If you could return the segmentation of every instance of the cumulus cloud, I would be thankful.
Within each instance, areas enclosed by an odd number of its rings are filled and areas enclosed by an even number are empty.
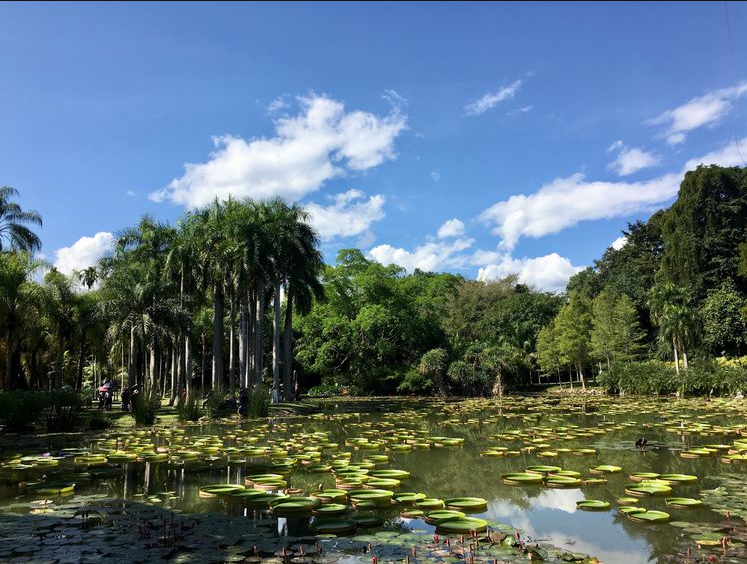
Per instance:
[[[500,102],[512,98],[518,91],[522,84],[522,80],[517,80],[511,84],[500,88],[494,92],[486,94],[476,101],[470,102],[465,108],[467,115],[480,115],[492,108]]]
[[[683,173],[689,170],[694,170],[699,165],[709,165],[714,164],[725,167],[736,166],[745,166],[745,158],[747,158],[747,136],[741,139],[737,139],[727,143],[720,148],[705,155],[688,160],[684,168]]]
[[[385,214],[383,208],[385,201],[385,197],[381,195],[374,195],[365,200],[365,194],[358,190],[350,190],[332,197],[333,203],[326,207],[313,203],[307,204],[305,207],[310,214],[310,222],[318,231],[322,240],[326,241],[338,237],[350,237],[365,233],[373,223],[384,218]]]
[[[272,114],[288,108],[290,106],[286,101],[287,95],[278,96],[278,97],[271,101],[268,105],[266,109],[268,113]]]
[[[551,292],[560,292],[564,291],[569,278],[585,268],[581,266],[574,266],[568,258],[560,256],[556,252],[541,257],[516,259],[507,254],[500,255],[498,260],[479,269],[477,279],[485,282],[504,278],[510,274],[518,274],[518,279],[522,283],[536,287],[541,290]]]
[[[666,174],[646,181],[626,182],[589,181],[580,172],[565,178],[558,178],[540,188],[537,192],[527,195],[515,195],[488,208],[479,217],[483,222],[492,227],[491,232],[501,237],[501,247],[511,250],[522,237],[536,238],[559,232],[582,221],[607,219],[655,209],[676,196],[685,172],[692,170],[700,164],[727,166],[743,165],[744,149],[747,145],[747,137],[740,140],[728,142],[720,148],[703,156],[688,160],[680,172]],[[612,147],[618,150],[621,145],[616,143]]]
[[[464,239],[460,238],[447,242],[442,241],[436,242],[430,242],[417,247],[412,252],[402,248],[396,248],[387,244],[377,246],[370,250],[369,256],[384,265],[395,264],[402,267],[411,272],[417,268],[423,271],[432,272],[452,268],[462,268],[467,261],[467,256],[460,253],[473,245],[475,239]]]
[[[668,143],[673,145],[681,143],[685,140],[687,132],[705,126],[710,126],[715,124],[733,108],[733,101],[747,93],[747,82],[742,82],[736,86],[712,91],[700,97],[696,97],[672,110],[668,110],[648,122],[654,125],[666,125],[664,135]]]
[[[680,174],[668,174],[651,180],[633,183],[619,182],[587,181],[582,173],[577,173],[568,177],[555,179],[532,195],[515,195],[504,201],[496,203],[481,214],[480,219],[492,227],[492,233],[501,236],[501,245],[505,248],[513,248],[521,237],[536,238],[563,230],[585,220],[594,220],[627,215],[661,204],[676,195],[681,178]]]
[[[166,200],[189,207],[199,207],[218,199],[251,197],[257,199],[279,196],[292,200],[297,200],[321,187],[324,182],[335,177],[366,170],[396,158],[393,142],[406,126],[406,118],[396,107],[384,117],[361,111],[347,111],[342,103],[324,96],[299,97],[300,111],[299,115],[278,117],[274,122],[276,134],[270,138],[245,139],[228,135],[214,137],[215,149],[206,163],[185,164],[185,173],[171,182],[168,186],[151,194],[150,199],[159,202]]]
[[[621,236],[616,239],[612,242],[610,246],[615,250],[619,250],[623,248],[627,243],[628,241],[626,237],[625,236]]]
[[[456,218],[454,218],[445,222],[438,230],[437,235],[440,238],[447,238],[458,237],[463,235],[465,231],[465,226],[463,222]]]
[[[57,270],[69,276],[75,270],[79,271],[96,264],[99,259],[106,255],[112,250],[114,238],[112,233],[108,232],[100,232],[91,237],[82,237],[71,246],[61,248],[55,251],[56,258],[54,264]]]
[[[616,141],[608,150],[618,153],[616,159],[608,165],[609,169],[614,171],[620,176],[626,176],[648,167],[654,166],[659,163],[660,159],[653,154],[637,148],[628,148],[620,141]]]

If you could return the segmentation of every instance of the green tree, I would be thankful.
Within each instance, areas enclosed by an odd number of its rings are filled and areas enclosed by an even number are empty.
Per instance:
[[[651,289],[650,305],[653,321],[658,326],[660,341],[671,343],[672,347],[677,375],[680,371],[680,357],[683,361],[684,369],[688,368],[687,348],[692,342],[694,336],[695,318],[690,303],[690,296],[685,289],[670,282],[664,282],[656,285]]]
[[[555,373],[559,384],[561,383],[561,377],[560,372],[563,365],[562,358],[558,342],[555,321],[551,319],[551,322],[540,330],[537,339],[536,350],[537,360],[543,372],[548,375]]]
[[[703,324],[703,342],[711,353],[722,356],[740,356],[747,334],[747,320],[740,314],[747,304],[745,300],[737,291],[732,281],[726,281],[718,288],[710,290],[700,309],[700,314]]]
[[[639,360],[645,349],[644,343],[646,335],[640,324],[637,310],[632,299],[624,294],[617,299],[615,305],[614,314],[616,325],[615,341],[616,345],[616,360],[628,363]]]
[[[590,344],[590,353],[594,358],[604,360],[609,370],[619,347],[618,339],[619,327],[616,315],[616,300],[609,292],[603,291],[592,300],[592,326]]]
[[[442,393],[446,391],[445,381],[448,365],[448,354],[444,349],[438,348],[426,352],[422,357],[418,366],[419,373],[424,377],[433,382],[435,389]]]
[[[12,250],[38,251],[41,247],[41,242],[37,235],[24,224],[29,224],[42,226],[42,219],[38,212],[23,210],[17,202],[10,201],[13,197],[18,195],[18,190],[9,186],[1,186],[0,191],[0,252]]]
[[[584,371],[590,360],[590,338],[592,323],[591,302],[581,294],[574,293],[569,296],[568,303],[561,308],[555,320],[558,346],[564,363],[575,367],[584,389],[586,387]]]

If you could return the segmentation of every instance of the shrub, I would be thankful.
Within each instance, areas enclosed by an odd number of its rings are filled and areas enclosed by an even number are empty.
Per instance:
[[[259,384],[254,386],[249,393],[246,416],[250,418],[266,418],[269,412],[270,402],[269,388],[263,384]]]
[[[98,411],[94,411],[89,418],[88,423],[88,428],[92,430],[99,430],[108,429],[112,425],[112,421],[109,416],[103,413]]]
[[[217,418],[219,413],[220,408],[223,401],[224,394],[220,388],[217,388],[210,391],[204,401],[203,404],[206,416],[211,419]]]
[[[0,392],[0,422],[7,431],[21,431],[33,425],[39,417],[47,405],[48,399],[47,394],[43,392],[13,391],[9,392]]]
[[[54,391],[48,393],[47,404],[45,409],[46,417],[46,426],[48,432],[62,432],[75,430],[79,427],[83,409],[83,398],[78,394],[71,391]]]
[[[201,416],[200,397],[193,393],[187,397],[186,401],[180,403],[177,410],[178,414],[178,421],[197,421]]]
[[[397,387],[397,391],[400,393],[412,395],[428,395],[432,393],[435,387],[433,380],[416,369],[410,369],[405,375],[405,377],[401,384]]]
[[[161,399],[160,394],[157,388],[149,388],[147,387],[135,395],[132,402],[132,413],[137,425],[152,425],[155,421],[158,412],[161,406]]]

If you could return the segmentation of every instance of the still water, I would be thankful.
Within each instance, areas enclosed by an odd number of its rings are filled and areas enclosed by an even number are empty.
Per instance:
[[[58,466],[39,469],[28,457],[21,462],[30,469],[10,472],[21,457],[42,455],[1,439],[3,468],[0,492],[1,517],[37,510],[40,497],[22,486],[24,481],[76,482],[73,496],[45,496],[53,501],[48,515],[91,494],[167,510],[183,520],[195,514],[223,519],[216,528],[256,531],[254,539],[268,537],[279,549],[285,538],[309,540],[314,534],[312,516],[279,517],[216,497],[200,496],[200,488],[210,484],[244,484],[245,476],[280,470],[288,486],[302,494],[337,487],[333,472],[307,470],[349,453],[351,464],[386,453],[389,462],[377,461],[376,468],[403,469],[411,474],[395,491],[423,492],[430,498],[478,497],[487,500],[487,508],[470,515],[520,530],[522,542],[592,555],[607,563],[694,562],[713,554],[718,561],[747,561],[739,536],[744,536],[747,494],[741,487],[747,464],[723,462],[728,453],[747,449],[738,443],[747,427],[746,408],[739,400],[694,400],[614,398],[507,397],[501,402],[490,400],[441,401],[437,400],[319,401],[319,413],[259,421],[224,420],[220,423],[177,425],[134,431],[110,431],[94,435],[49,438],[45,448],[60,459]],[[617,510],[632,473],[696,475],[695,483],[674,485],[671,495],[640,497],[637,506],[669,513],[669,522],[654,524],[634,522]],[[534,465],[550,465],[580,473],[580,478],[605,478],[606,483],[559,489],[538,485],[504,485],[500,475],[522,471]],[[351,534],[376,551],[377,540],[416,530],[424,538],[431,538],[437,529],[419,518],[401,518],[401,507],[376,508],[384,524]],[[135,454],[160,452],[165,461],[105,463],[85,459],[86,453],[110,453],[114,451]],[[705,505],[695,509],[675,509],[664,501],[672,496],[705,500]],[[590,512],[577,509],[577,502],[586,499],[610,502],[610,510]],[[730,537],[726,552],[722,546],[699,546],[698,539],[707,534]],[[335,556],[331,546],[327,559],[371,562],[371,555],[343,555],[344,545]],[[402,561],[409,549],[400,542],[401,555],[395,548],[382,549],[382,557]],[[620,466],[621,472],[598,474],[589,470],[600,465]],[[706,444],[714,448],[683,457],[681,453]],[[526,562],[527,554],[507,555],[503,559]],[[14,554],[0,543],[0,561]],[[259,547],[269,553],[277,552],[267,542]],[[645,437],[647,446],[638,449],[635,442]],[[17,521],[4,521],[6,527],[22,523],[20,515]],[[582,454],[577,449],[593,449],[593,453]],[[85,545],[88,534],[75,541]],[[492,449],[495,456],[482,455]]]

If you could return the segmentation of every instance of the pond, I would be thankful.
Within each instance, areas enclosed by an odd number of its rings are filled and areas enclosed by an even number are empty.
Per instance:
[[[8,436],[0,438],[0,561],[98,561],[102,558],[149,562],[160,557],[188,561],[346,561],[472,561],[476,562],[581,561],[588,555],[609,563],[700,561],[713,555],[717,561],[747,562],[747,483],[746,405],[740,400],[614,398],[601,396],[509,396],[502,400],[318,400],[318,413],[250,421],[236,419],[81,435],[42,437],[28,450]]]

